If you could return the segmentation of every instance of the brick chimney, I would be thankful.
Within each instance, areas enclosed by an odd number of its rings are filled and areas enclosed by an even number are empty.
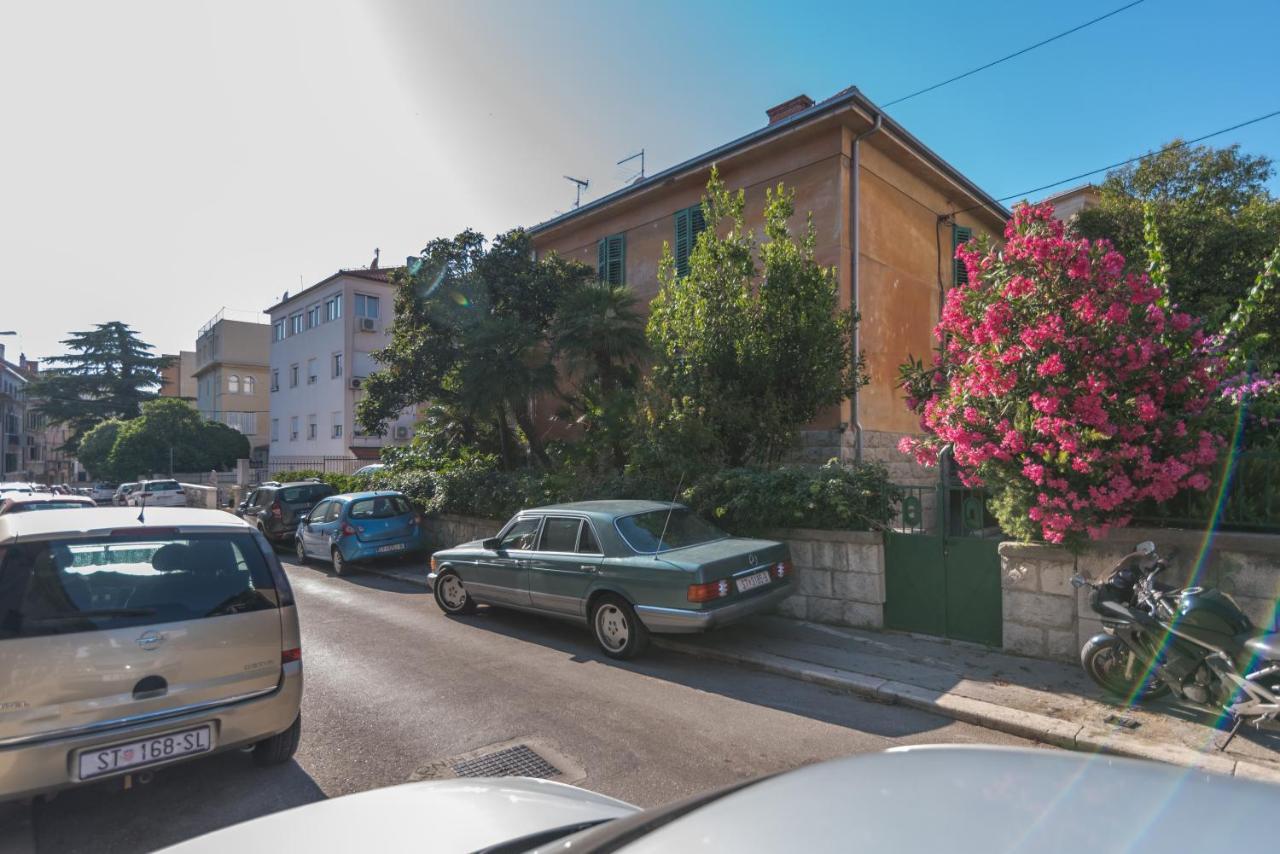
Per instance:
[[[788,118],[814,105],[814,101],[806,95],[802,94],[766,110],[770,125]]]

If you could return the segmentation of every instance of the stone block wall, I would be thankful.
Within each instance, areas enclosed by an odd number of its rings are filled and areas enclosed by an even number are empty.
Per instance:
[[[428,516],[424,524],[433,551],[451,548],[466,542],[487,538],[497,534],[506,521],[479,517],[445,514]]]
[[[1088,605],[1088,589],[1077,590],[1070,585],[1070,577],[1077,572],[1093,581],[1105,577],[1123,556],[1133,551],[1136,544],[1147,539],[1156,543],[1158,553],[1170,559],[1170,570],[1161,577],[1164,582],[1178,586],[1193,584],[1215,587],[1231,595],[1259,628],[1277,630],[1277,603],[1280,599],[1280,536],[1231,533],[1216,533],[1206,549],[1202,532],[1168,529],[1128,529],[1113,533],[1107,540],[1089,545],[1078,557],[1059,547],[1035,544],[1005,543],[1000,545],[1004,647],[1011,651],[1043,658],[1075,661],[1086,639],[1101,631],[1101,623]]]

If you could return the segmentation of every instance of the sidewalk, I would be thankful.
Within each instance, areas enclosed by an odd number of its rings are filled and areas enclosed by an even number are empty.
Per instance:
[[[755,618],[705,635],[655,636],[655,644],[670,651],[750,666],[889,703],[897,703],[1068,749],[1116,754],[1200,768],[1214,772],[1280,783],[1280,735],[1242,728],[1225,753],[1216,750],[1217,734],[1205,713],[1163,701],[1144,708],[1125,709],[1106,701],[1079,667],[1007,654],[975,645],[897,633],[883,633],[825,626],[769,616]],[[1138,724],[1132,728],[1117,724],[1116,717]]]
[[[896,703],[1071,750],[1108,753],[1165,762],[1280,784],[1280,733],[1262,733],[1243,727],[1225,753],[1215,750],[1220,735],[1204,713],[1166,701],[1127,710],[1106,700],[1078,666],[1006,654],[977,645],[904,634],[832,627],[763,615],[707,634],[654,636],[654,645],[673,652],[744,665],[888,703]],[[387,564],[366,567],[368,573],[426,586],[423,568]],[[1116,718],[1137,724],[1132,728],[1118,724]]]

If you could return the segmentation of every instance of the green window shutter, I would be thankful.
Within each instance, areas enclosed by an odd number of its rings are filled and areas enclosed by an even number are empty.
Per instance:
[[[953,225],[952,257],[953,261],[953,286],[967,285],[968,281],[967,270],[963,262],[955,257],[955,252],[958,247],[972,238],[972,228]]]
[[[625,235],[618,234],[601,239],[597,244],[598,264],[598,279],[609,284],[625,284]]]
[[[702,210],[701,203],[685,209],[680,210],[675,213],[675,240],[674,257],[677,276],[683,277],[689,272],[689,258],[696,243],[697,235],[705,229],[705,222]]]

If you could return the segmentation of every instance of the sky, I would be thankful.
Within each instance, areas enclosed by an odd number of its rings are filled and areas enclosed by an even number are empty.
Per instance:
[[[9,359],[57,355],[68,331],[123,319],[161,353],[193,348],[197,330],[223,307],[256,311],[343,268],[366,266],[380,247],[383,267],[401,261],[431,240],[471,227],[488,234],[538,222],[571,208],[575,193],[565,174],[590,180],[584,201],[618,189],[633,173],[615,162],[644,148],[649,175],[766,124],[764,109],[804,92],[818,101],[852,84],[880,104],[990,61],[1124,5],[1127,0],[996,0],[967,6],[941,2],[736,2],[581,0],[434,2],[406,0],[5,1],[0,4],[0,328]],[[888,109],[889,114],[995,197],[1007,196],[1280,109],[1280,19],[1273,0],[1145,0],[1140,5],[1009,62]],[[1213,139],[1280,160],[1279,117]]]

